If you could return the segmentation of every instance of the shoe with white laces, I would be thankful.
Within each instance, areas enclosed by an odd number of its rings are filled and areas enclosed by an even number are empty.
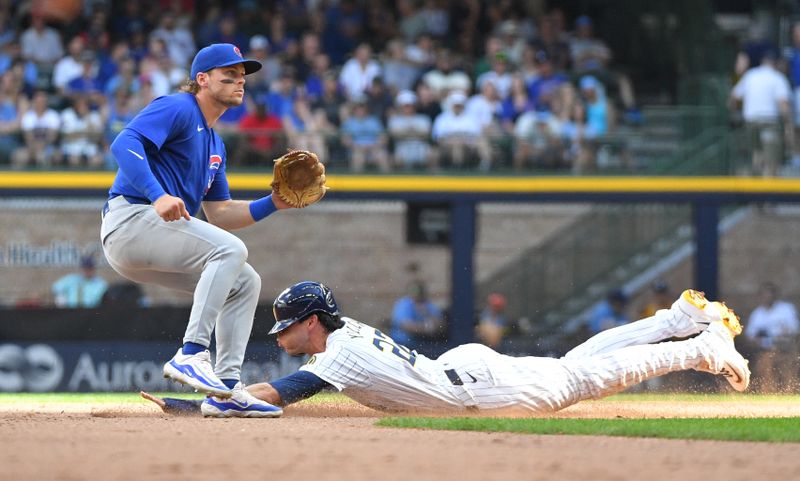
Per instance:
[[[221,418],[238,417],[272,418],[281,416],[283,412],[281,408],[268,403],[257,398],[246,390],[244,384],[238,382],[232,391],[232,395],[229,399],[224,399],[214,396],[207,397],[203,402],[201,406],[201,411],[204,417],[216,417]]]
[[[741,392],[747,389],[750,379],[750,371],[747,360],[736,350],[733,339],[742,330],[740,325],[738,332],[730,328],[723,320],[711,322],[706,330],[694,339],[704,345],[706,356],[696,370],[724,376],[734,389]]]
[[[683,291],[680,297],[673,304],[671,308],[677,320],[683,324],[679,329],[681,335],[692,335],[705,331],[712,322],[722,321],[734,336],[741,333],[742,328],[738,315],[723,302],[708,301],[703,292],[689,289]]]
[[[186,385],[190,386],[198,391],[224,398],[230,397],[232,394],[231,390],[218,378],[213,369],[210,358],[210,352],[207,350],[194,354],[190,355],[183,354],[180,348],[175,356],[163,366],[163,373],[165,378],[169,378]]]

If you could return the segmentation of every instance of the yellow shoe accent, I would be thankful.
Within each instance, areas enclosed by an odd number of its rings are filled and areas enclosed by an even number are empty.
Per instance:
[[[742,333],[742,327],[739,316],[723,302],[714,301],[708,304],[710,307],[715,310],[720,317],[723,323],[731,333],[732,338]]]
[[[692,289],[684,290],[681,296],[684,300],[692,305],[702,311],[707,305],[708,301],[702,291],[697,291]]]

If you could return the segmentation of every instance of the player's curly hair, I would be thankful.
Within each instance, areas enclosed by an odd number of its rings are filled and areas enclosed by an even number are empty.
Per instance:
[[[328,332],[332,332],[344,326],[344,321],[337,315],[332,315],[325,312],[320,311],[315,313],[319,319],[320,323]]]
[[[188,93],[195,95],[200,92],[200,87],[196,80],[189,78],[183,84],[178,91]]]

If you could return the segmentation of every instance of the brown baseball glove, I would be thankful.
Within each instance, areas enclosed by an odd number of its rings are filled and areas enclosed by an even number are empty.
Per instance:
[[[313,152],[301,150],[291,150],[274,161],[273,180],[271,184],[273,194],[277,194],[282,200],[293,207],[302,208],[319,201],[325,194],[328,189],[325,185],[326,179],[324,166]]]

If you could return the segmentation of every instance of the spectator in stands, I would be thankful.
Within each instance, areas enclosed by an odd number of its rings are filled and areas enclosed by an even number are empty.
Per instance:
[[[313,70],[315,60],[321,52],[319,36],[315,33],[311,32],[306,32],[302,37],[300,41],[298,54],[290,63],[296,74],[297,78],[302,80],[307,79]]]
[[[576,29],[575,34],[570,43],[570,52],[573,63],[573,71],[579,77],[591,75],[597,78],[605,88],[606,92],[612,94],[621,102],[624,112],[623,119],[634,126],[642,122],[642,116],[637,106],[632,83],[630,79],[626,74],[612,71],[609,67],[611,52],[607,45],[600,39],[594,36],[592,20],[587,16],[583,15],[576,20]]]
[[[325,138],[327,133],[325,130],[326,124],[323,118],[324,114],[315,114],[312,110],[308,99],[304,96],[298,96],[295,100],[291,114],[283,118],[284,131],[286,132],[289,147],[293,149],[308,150],[317,154],[321,162],[326,163],[329,159]]]
[[[410,42],[417,38],[427,30],[427,24],[423,13],[420,9],[417,0],[397,0],[396,5],[398,16],[398,27],[407,42]]]
[[[70,107],[66,108],[61,114],[61,149],[68,166],[76,167],[85,164],[91,167],[99,167],[104,163],[99,147],[103,130],[104,121],[99,112],[90,110],[87,97],[79,95],[72,98]]]
[[[272,83],[278,79],[281,73],[281,64],[277,58],[269,52],[269,42],[266,36],[259,34],[252,36],[249,41],[249,52],[247,57],[258,61],[262,64],[262,69],[252,74],[248,75],[247,86],[247,91],[255,98],[260,98],[268,92]]]
[[[390,337],[399,344],[408,346],[414,349],[424,341],[441,334],[445,326],[441,310],[436,304],[429,299],[426,285],[423,281],[412,284],[409,294],[397,300],[393,307],[391,319],[391,330]]]
[[[416,38],[414,42],[406,45],[404,53],[405,57],[417,70],[418,75],[427,71],[434,66],[436,59],[435,43],[429,34],[425,33]]]
[[[406,58],[404,46],[401,39],[394,39],[388,42],[386,49],[382,56],[383,73],[387,84],[394,92],[399,92],[403,90],[411,90],[413,86],[420,74],[419,70]]]
[[[67,84],[74,79],[81,77],[84,73],[82,56],[85,50],[85,42],[82,37],[75,35],[69,42],[67,46],[67,55],[56,62],[53,72],[53,77],[52,84],[62,96],[66,95]]]
[[[650,287],[650,295],[647,301],[640,311],[638,318],[643,319],[653,316],[658,310],[665,309],[669,309],[674,301],[674,297],[670,290],[669,286],[664,280],[656,280]]]
[[[345,61],[346,55],[356,49],[363,32],[365,20],[363,12],[358,6],[356,0],[341,0],[336,4],[329,4],[324,12],[324,30],[322,36],[322,44],[325,51],[330,57],[333,64],[340,64]]]
[[[500,135],[500,128],[499,119],[502,112],[502,99],[500,95],[494,79],[487,79],[480,85],[479,92],[469,98],[465,105],[465,110],[467,114],[477,120],[484,135],[491,139]]]
[[[504,52],[509,62],[517,65],[521,62],[524,49],[528,42],[525,37],[524,32],[522,32],[519,22],[513,19],[508,19],[499,23],[494,33],[499,37],[502,45],[501,52]]]
[[[432,122],[442,113],[442,108],[440,100],[429,86],[423,82],[419,82],[416,89],[417,101],[417,112],[421,113],[430,118]]]
[[[288,68],[283,68],[280,77],[263,99],[257,99],[257,101],[263,101],[266,105],[268,111],[282,119],[292,114],[294,99],[297,93],[296,83],[293,71]]]
[[[63,57],[64,51],[60,35],[56,29],[47,26],[43,17],[38,14],[32,14],[30,27],[23,32],[20,38],[21,52],[24,59],[35,62],[40,70],[45,76],[49,77],[56,62]]]
[[[779,289],[773,282],[765,282],[761,288],[759,306],[752,312],[746,325],[744,334],[758,346],[759,351],[754,360],[754,381],[756,381],[761,392],[778,392],[782,390],[796,389],[798,370],[797,362],[798,354],[798,334],[800,330],[800,324],[795,306],[787,301],[779,300]]]
[[[491,155],[489,142],[485,135],[480,121],[465,111],[466,97],[462,92],[456,91],[448,96],[445,109],[436,119],[433,125],[432,132],[433,139],[438,144],[441,155],[449,158],[454,166],[463,167],[469,154],[478,154],[480,168],[485,171],[491,167]]]
[[[536,37],[531,43],[531,48],[534,52],[539,51],[544,51],[548,57],[552,60],[555,71],[562,72],[566,71],[571,61],[570,54],[570,46],[560,38],[559,38],[554,19],[552,15],[544,15],[541,19]]]
[[[336,75],[331,70],[323,74],[322,81],[323,89],[321,97],[312,102],[312,109],[315,113],[322,112],[326,123],[326,130],[338,129],[344,116],[346,100],[339,86]]]
[[[528,165],[540,168],[561,168],[565,167],[563,144],[560,138],[560,128],[557,118],[549,112],[532,110],[525,113],[518,118],[514,128],[514,135],[513,166],[515,170],[522,170]]]
[[[6,72],[0,79],[0,164],[5,164],[10,163],[10,158],[14,151],[20,147],[20,124],[22,113],[27,107],[25,98],[21,93],[21,87],[20,83],[11,72]]]
[[[589,331],[593,334],[629,323],[631,321],[625,312],[628,301],[628,297],[621,289],[617,289],[610,292],[606,298],[597,305],[590,315],[588,322]]]
[[[380,64],[375,60],[372,59],[372,49],[368,43],[363,43],[358,46],[352,58],[345,63],[340,73],[339,82],[342,86],[348,99],[352,101],[354,99],[364,95],[366,90],[372,82],[374,78],[380,76],[382,72]]]
[[[742,101],[742,113],[749,138],[752,155],[752,168],[755,175],[771,177],[777,174],[783,160],[783,126],[787,126],[787,133],[791,126],[789,101],[790,95],[790,86],[785,76],[775,68],[776,55],[773,50],[765,54],[759,67],[748,70],[734,87],[731,96],[731,106],[736,101]]]
[[[491,82],[494,84],[500,99],[505,99],[510,94],[513,77],[509,64],[509,58],[507,52],[501,51],[496,54],[494,59],[492,59],[491,70],[482,74],[477,79],[476,86],[479,90],[485,82]]]
[[[596,169],[596,152],[598,140],[607,133],[609,121],[609,108],[602,86],[598,80],[592,76],[583,76],[579,83],[581,96],[584,104],[585,122],[578,127],[577,134],[573,140],[578,143],[580,151],[574,167],[577,172],[584,172]]]
[[[312,69],[306,78],[305,83],[305,93],[307,98],[312,102],[322,96],[324,89],[324,77],[331,71],[330,58],[324,53],[317,54],[312,63]]]
[[[0,75],[9,72],[22,83],[22,89],[28,95],[32,94],[39,80],[38,78],[39,74],[38,68],[34,62],[22,58],[19,44],[15,42],[10,42],[0,49]]]
[[[72,273],[58,279],[52,286],[52,292],[56,306],[63,308],[93,308],[99,306],[108,286],[107,282],[101,277],[97,275],[94,258],[90,256],[83,256],[80,261],[81,273]]]
[[[369,114],[365,95],[353,100],[352,113],[342,124],[341,130],[342,142],[345,147],[349,149],[351,170],[355,172],[362,172],[367,162],[376,164],[379,170],[385,173],[391,171],[391,166],[387,148],[387,137],[382,123],[378,117]]]
[[[368,109],[370,114],[380,119],[382,123],[386,124],[389,112],[394,104],[394,95],[387,87],[382,77],[374,77],[372,82],[365,92],[366,96]]]
[[[505,311],[507,303],[505,296],[498,293],[492,293],[488,295],[485,308],[481,311],[476,328],[476,337],[479,342],[488,346],[498,351],[508,325],[508,321],[506,317]]]
[[[472,83],[468,75],[462,71],[455,68],[454,59],[453,60],[454,53],[445,49],[441,49],[436,58],[436,67],[423,75],[422,80],[437,100],[438,101],[444,100],[453,91],[469,92],[472,87]]]
[[[178,19],[174,13],[168,11],[162,13],[158,27],[150,33],[150,39],[157,38],[162,40],[166,46],[168,55],[176,66],[184,68],[188,66],[189,62],[193,57],[197,50],[192,31],[185,25],[179,23]],[[224,22],[221,22],[220,29],[223,28]],[[241,46],[244,43],[234,43]]]
[[[15,151],[12,157],[12,163],[14,167],[24,167],[31,164],[42,166],[48,166],[60,163],[61,155],[55,147],[60,128],[60,119],[59,114],[48,106],[48,97],[45,91],[36,91],[32,96],[30,108],[22,115],[21,123],[24,145]]]
[[[558,95],[559,88],[564,84],[569,82],[568,77],[564,74],[556,71],[552,61],[545,51],[541,51],[536,53],[536,58],[538,63],[539,77],[528,85],[529,95],[535,106],[536,110],[543,111],[552,111],[552,104],[554,97]]]
[[[496,56],[503,48],[503,44],[500,38],[495,35],[491,35],[486,38],[484,44],[484,55],[475,62],[474,65],[473,77],[477,78],[482,74],[491,70],[491,64]]]
[[[79,96],[86,97],[94,108],[104,104],[105,100],[100,83],[96,80],[96,73],[97,69],[95,52],[86,50],[81,55],[82,74],[68,82],[64,94],[68,97],[74,97]]]
[[[399,93],[396,98],[397,110],[389,117],[388,130],[393,142],[394,148],[393,152],[395,161],[398,166],[408,169],[419,167],[427,167],[434,170],[438,167],[438,157],[430,144],[430,139],[432,123],[430,117],[415,111],[416,95],[407,89]]]
[[[239,122],[239,130],[242,136],[236,156],[238,165],[247,165],[268,166],[274,158],[278,157],[283,150],[285,143],[283,136],[283,123],[280,118],[270,113],[262,102],[254,102],[252,111],[245,114]]]
[[[530,98],[525,80],[521,73],[515,73],[512,79],[511,90],[508,96],[502,100],[499,117],[503,132],[510,133],[514,131],[514,125],[518,118],[526,112],[534,110],[535,106]]]
[[[132,58],[128,57],[120,61],[117,73],[109,79],[104,90],[106,98],[113,98],[117,91],[121,90],[130,93],[137,93],[140,87],[140,80],[136,73],[136,63]]]
[[[611,52],[607,45],[602,40],[595,37],[593,30],[593,23],[590,17],[583,15],[578,17],[575,23],[575,34],[570,43],[570,53],[572,60],[572,68],[578,75],[593,73],[600,71],[605,71],[611,56]]]

